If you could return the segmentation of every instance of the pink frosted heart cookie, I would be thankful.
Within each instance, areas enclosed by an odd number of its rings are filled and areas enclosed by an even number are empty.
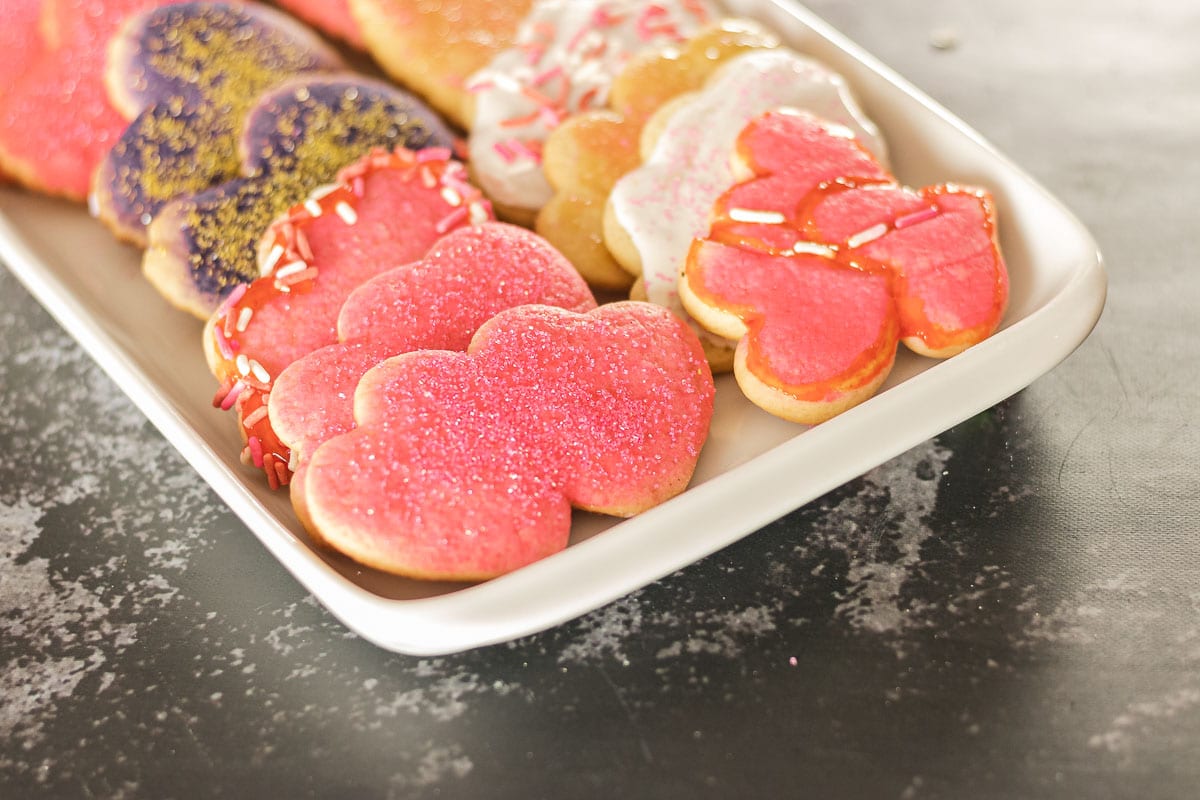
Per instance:
[[[337,318],[343,302],[357,286],[379,273],[421,258],[440,237],[457,227],[490,219],[490,208],[478,191],[466,181],[465,168],[444,149],[432,148],[414,152],[402,148],[392,151],[378,150],[341,171],[336,182],[319,188],[271,225],[259,245],[259,268],[263,276],[235,291],[210,319],[205,329],[205,351],[210,368],[221,383],[214,402],[218,406],[235,409],[247,438],[244,459],[264,469],[272,486],[288,483],[288,451],[273,431],[265,406],[275,377],[297,359],[337,340]]]
[[[803,112],[770,112],[751,123],[739,137],[735,155],[751,179],[730,189],[716,202],[710,233],[692,244],[678,289],[686,309],[708,329],[737,341],[734,374],[748,398],[770,412],[801,423],[818,423],[870,397],[890,373],[899,340],[923,356],[948,357],[982,340],[997,327],[1007,304],[1008,275],[996,241],[995,214],[990,198],[983,190],[946,184],[915,190],[898,185],[847,131]]]
[[[391,358],[366,373],[355,392],[354,412],[358,427],[317,447],[304,479],[311,521],[322,540],[355,560],[387,571],[424,578],[478,580],[511,571],[566,547],[573,507],[628,516],[667,499],[686,488],[708,431],[714,390],[711,375],[696,336],[674,316],[659,307],[626,301],[583,314],[535,304],[501,312],[479,329],[466,353],[424,350]]]
[[[378,275],[355,290],[343,305],[338,320],[340,343],[326,346],[296,361],[279,375],[270,396],[269,417],[284,446],[290,449],[295,478],[292,484],[292,502],[302,520],[307,520],[303,475],[308,455],[322,442],[354,427],[352,400],[355,387],[366,370],[388,357],[420,349],[465,350],[477,329],[498,312],[521,304],[536,303],[582,312],[595,308],[595,301],[583,280],[560,253],[531,231],[500,223],[488,223],[456,231],[439,241],[425,258]]]
[[[128,120],[109,100],[104,81],[105,62],[109,40],[126,20],[147,8],[171,4],[160,0],[5,0],[3,20],[0,24],[0,168],[31,189],[80,201],[87,195],[91,174],[125,128]]]

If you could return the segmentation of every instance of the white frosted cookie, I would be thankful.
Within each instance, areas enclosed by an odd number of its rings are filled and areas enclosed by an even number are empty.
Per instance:
[[[649,301],[666,307],[689,320],[678,295],[677,280],[693,239],[704,236],[715,200],[737,181],[730,160],[738,134],[754,117],[781,106],[801,109],[847,127],[886,165],[886,146],[875,125],[863,113],[842,76],[822,64],[785,48],[752,52],[734,58],[716,72],[701,91],[667,105],[647,125],[643,165],[620,178],[610,195],[605,212],[605,241],[621,265],[642,276],[642,290]],[[713,333],[700,333],[707,345],[722,347]]]
[[[576,113],[605,106],[613,79],[634,53],[683,41],[713,19],[713,7],[705,0],[538,0],[519,28],[514,45],[496,54],[489,66],[475,73],[466,83],[472,98],[469,145],[472,176],[489,197],[513,219],[530,219],[553,195],[541,169],[541,147],[549,133],[568,117]]]

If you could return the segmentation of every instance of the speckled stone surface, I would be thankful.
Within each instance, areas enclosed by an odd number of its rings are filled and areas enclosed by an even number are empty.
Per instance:
[[[1059,196],[1095,233],[1108,260],[1108,309],[1080,351],[1025,391],[705,560],[577,621],[517,642],[437,659],[391,655],[355,638],[309,598],[108,379],[5,270],[0,270],[0,797],[224,797],[493,798],[498,797],[1187,798],[1200,786],[1200,430],[1189,417],[1199,398],[1195,210],[1200,204],[1199,12],[1175,0],[965,4],[948,0],[819,0],[812,8],[976,127]]]

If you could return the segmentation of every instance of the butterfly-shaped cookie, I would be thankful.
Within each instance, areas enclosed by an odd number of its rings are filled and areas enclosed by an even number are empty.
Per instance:
[[[735,159],[747,179],[718,198],[708,235],[692,243],[678,287],[686,309],[709,330],[738,341],[734,374],[747,397],[770,412],[798,422],[817,423],[866,399],[882,384],[891,369],[899,340],[920,354],[944,359],[988,337],[1000,322],[1008,299],[1007,271],[997,243],[995,212],[990,196],[982,190],[948,183],[915,190],[900,185],[848,130],[803,112],[778,110],[755,119],[738,137]]]

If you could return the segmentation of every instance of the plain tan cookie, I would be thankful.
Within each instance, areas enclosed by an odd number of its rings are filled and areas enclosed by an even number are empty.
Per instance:
[[[529,11],[532,0],[443,0],[439,2],[416,0],[349,0],[351,13],[357,22],[368,50],[389,75],[421,95],[437,110],[460,127],[468,127],[466,79],[489,62],[494,55],[512,42],[519,24]]]

